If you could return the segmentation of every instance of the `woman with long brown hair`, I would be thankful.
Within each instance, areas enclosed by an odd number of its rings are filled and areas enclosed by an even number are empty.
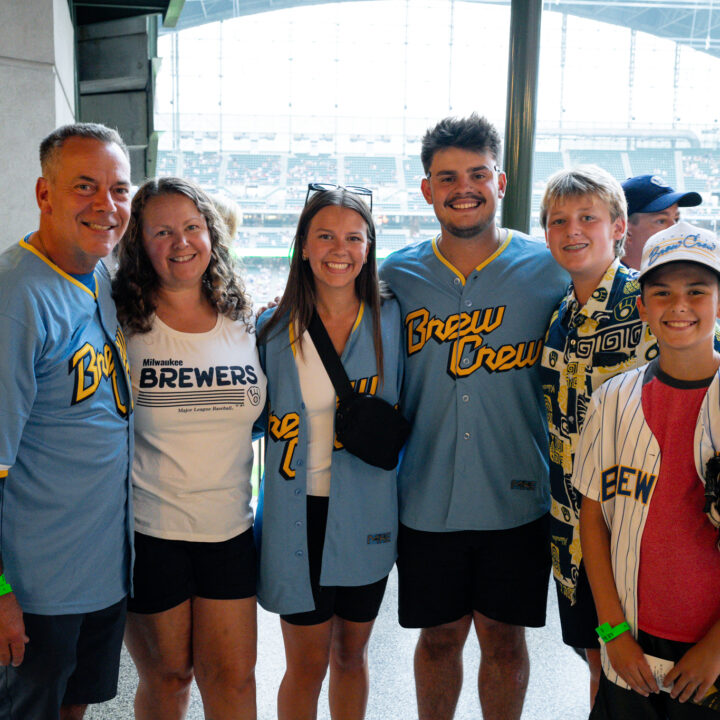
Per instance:
[[[323,678],[330,667],[329,700],[332,719],[361,720],[365,713],[369,683],[366,649],[396,554],[397,516],[396,472],[372,466],[344,449],[334,434],[336,392],[307,329],[316,312],[356,391],[373,394],[396,405],[401,381],[400,317],[396,301],[382,296],[378,281],[369,191],[311,185],[294,241],[288,283],[278,307],[262,316],[258,326],[261,361],[268,378],[268,425],[265,473],[255,531],[261,537],[258,599],[265,608],[280,614],[287,665],[278,696],[278,718],[283,720],[315,718]]]

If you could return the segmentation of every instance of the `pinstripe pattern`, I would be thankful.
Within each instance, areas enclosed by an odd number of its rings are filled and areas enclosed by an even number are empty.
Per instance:
[[[710,458],[715,455],[720,447],[720,384],[714,382],[708,390],[705,401],[701,408],[699,420],[695,430],[695,461],[696,469],[701,478],[704,478],[706,464]],[[707,516],[715,527],[720,527],[720,508],[715,502]],[[717,545],[720,550],[720,538]]]
[[[650,380],[657,364],[653,362],[646,366],[615,377],[605,383],[593,395],[576,453],[573,485],[581,494],[601,503],[603,515],[610,531],[611,563],[619,596],[625,615],[634,635],[637,636],[637,615],[638,609],[637,586],[641,540],[655,485],[654,481],[646,497],[640,496],[631,486],[629,495],[604,492],[603,475],[615,466],[623,466],[656,477],[660,467],[660,448],[645,419],[641,403],[641,394],[644,383]],[[715,376],[702,403],[695,430],[696,468],[701,479],[706,460],[715,453],[720,439],[720,370]],[[601,651],[603,670],[609,680],[625,688],[629,688],[610,665],[604,645],[601,641]]]

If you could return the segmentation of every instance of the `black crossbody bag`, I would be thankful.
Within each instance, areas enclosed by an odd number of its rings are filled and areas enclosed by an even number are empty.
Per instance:
[[[394,406],[382,399],[370,394],[355,393],[339,357],[319,316],[315,310],[311,319],[308,330],[319,355],[331,380],[339,400],[335,417],[335,434],[346,450],[371,465],[387,470],[392,470],[397,466],[400,452],[410,432],[410,424]]]

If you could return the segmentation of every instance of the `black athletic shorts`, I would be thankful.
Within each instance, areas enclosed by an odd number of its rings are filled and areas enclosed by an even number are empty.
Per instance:
[[[623,688],[609,681],[603,672],[589,720],[718,720],[720,716],[717,709],[713,709],[687,701],[682,703],[670,697],[669,693],[661,691],[657,694],[652,694],[647,698],[631,690]],[[693,644],[667,640],[639,631],[638,642],[643,650],[647,654],[677,662]]]
[[[555,583],[556,587],[563,640],[565,644],[575,648],[590,649],[599,649],[599,640],[595,629],[599,624],[592,594],[584,563],[581,562],[576,590],[576,602],[572,606],[569,600],[562,592],[559,583]]]
[[[134,596],[128,600],[128,610],[137,613],[148,614],[166,611],[193,597],[212,599],[241,599],[256,595],[256,552],[252,527],[238,536],[222,542],[196,542],[161,539],[135,532]]]
[[[126,598],[117,603],[105,609],[87,613],[53,616],[24,613],[25,630],[30,640],[26,646],[25,659],[19,667],[0,667],[0,715],[5,720],[21,720],[58,718],[61,705],[80,705],[104,702],[116,696],[120,657],[126,614]]]
[[[307,496],[307,516],[308,550],[311,586],[315,605],[315,610],[280,616],[289,624],[306,626],[324,623],[335,615],[342,619],[354,622],[369,622],[377,617],[387,583],[387,576],[373,583],[360,586],[320,586],[320,577],[329,501],[328,497]]]
[[[399,621],[406,628],[426,628],[453,622],[476,611],[491,619],[509,624],[536,627],[544,626],[545,620],[549,574],[551,562],[549,539],[549,514],[532,522],[508,530],[478,531],[429,532],[415,530],[401,524],[398,537]]]

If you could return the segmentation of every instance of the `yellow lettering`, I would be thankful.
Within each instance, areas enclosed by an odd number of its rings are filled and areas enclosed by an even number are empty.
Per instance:
[[[427,341],[426,327],[429,317],[429,312],[422,308],[407,314],[405,321],[408,333],[407,340],[408,356],[422,349]]]
[[[475,335],[467,335],[458,339],[453,345],[450,361],[450,373],[455,377],[465,377],[473,373],[479,367],[478,362],[479,357],[478,352],[483,343],[483,338]],[[462,365],[463,354],[466,348],[473,354],[473,360],[466,366]]]
[[[473,322],[471,331],[475,334],[485,333],[486,334],[490,333],[501,325],[504,317],[505,306],[501,306],[496,308],[488,308],[482,311],[478,310],[473,313]]]
[[[447,318],[446,323],[445,321],[444,335],[442,339],[445,342],[456,339],[459,334],[459,329],[461,321],[461,317],[455,314]]]
[[[72,405],[80,402],[91,396],[98,388],[100,380],[100,376],[97,366],[97,357],[95,349],[87,342],[80,349],[75,352],[71,359],[71,369],[74,369],[75,375]]]
[[[294,479],[296,475],[295,471],[291,466],[294,454],[298,441],[298,437],[296,436],[290,439],[289,439],[284,448],[279,471],[282,476],[286,479]]]
[[[291,466],[298,440],[299,430],[299,415],[296,413],[289,413],[280,418],[271,412],[268,419],[268,431],[271,438],[275,441],[287,441],[283,450],[279,470],[280,474],[286,479],[294,479],[296,472]]]
[[[299,415],[296,413],[289,413],[280,418],[271,413],[269,417],[269,431],[272,438],[277,441],[295,438],[298,436],[299,428]]]

